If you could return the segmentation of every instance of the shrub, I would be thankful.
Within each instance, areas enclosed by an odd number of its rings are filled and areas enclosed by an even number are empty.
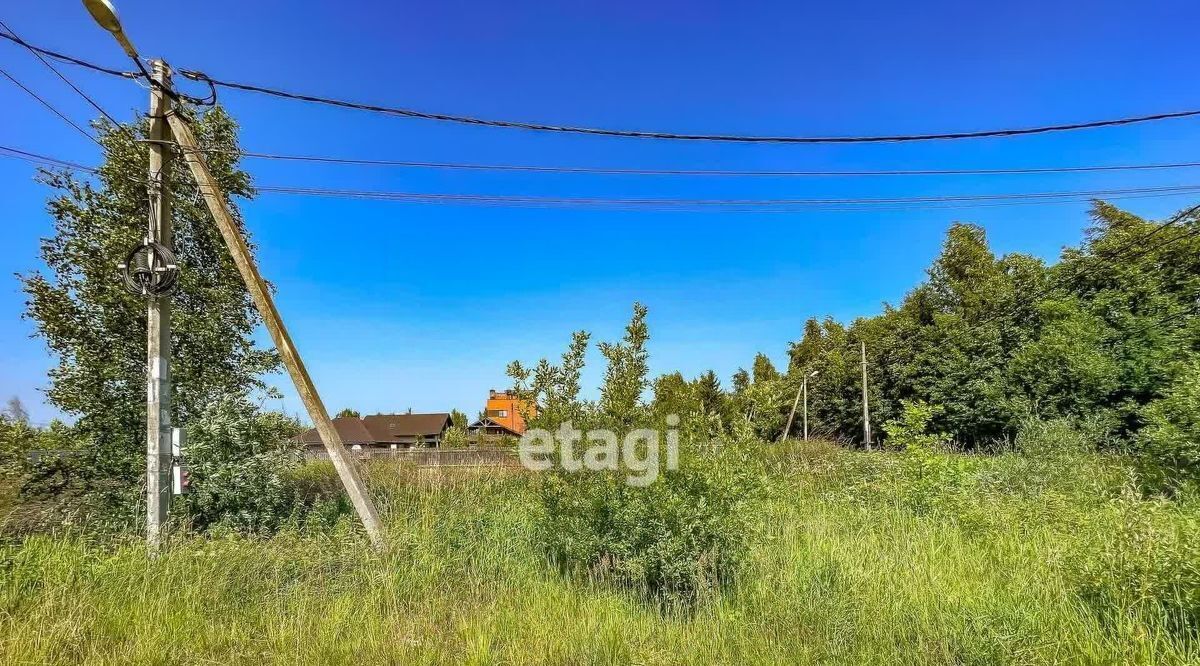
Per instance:
[[[900,475],[901,495],[910,507],[919,513],[935,510],[960,489],[966,475],[960,458],[948,455],[944,450],[949,441],[949,436],[943,433],[927,433],[929,424],[942,409],[919,401],[902,401],[902,416],[884,423],[884,429],[888,436],[885,446],[902,452]]]
[[[751,451],[762,443],[722,445],[717,452],[697,450],[683,451],[678,471],[663,470],[657,481],[644,487],[628,486],[622,473],[583,471],[572,473],[553,471],[540,474],[535,481],[540,502],[537,534],[550,559],[565,570],[632,589],[669,607],[685,608],[732,581],[755,532],[756,508],[765,489],[757,456]]]
[[[1146,425],[1135,439],[1135,453],[1143,483],[1147,490],[1177,494],[1184,489],[1194,487],[1200,479],[1200,362],[1194,362],[1182,371],[1164,397],[1149,404],[1142,412]]]
[[[1054,460],[1074,457],[1097,449],[1101,439],[1103,427],[1097,422],[1078,422],[1063,418],[1047,420],[1029,418],[1021,422],[1016,439],[1015,446],[1019,453],[1030,458]]]
[[[204,529],[218,525],[248,532],[272,531],[293,514],[295,497],[286,475],[300,464],[300,448],[290,440],[300,429],[299,424],[282,414],[260,411],[244,400],[230,399],[217,402],[210,406],[196,423],[190,424],[185,453],[190,479],[189,490],[175,506],[197,528]]]

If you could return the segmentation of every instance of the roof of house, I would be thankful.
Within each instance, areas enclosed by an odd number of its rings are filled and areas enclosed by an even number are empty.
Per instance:
[[[384,442],[392,440],[398,437],[429,436],[440,434],[451,424],[450,414],[446,413],[429,413],[427,414],[381,414],[363,417],[362,423],[375,442]]]
[[[366,444],[374,441],[372,435],[364,426],[363,421],[354,417],[341,417],[333,419],[334,426],[345,445]],[[313,428],[296,437],[296,440],[305,445],[312,446],[322,445],[322,441],[317,430]]]
[[[517,432],[501,423],[498,422],[489,417],[485,417],[472,423],[468,427],[468,431],[498,429],[514,436],[520,436],[521,433]]]

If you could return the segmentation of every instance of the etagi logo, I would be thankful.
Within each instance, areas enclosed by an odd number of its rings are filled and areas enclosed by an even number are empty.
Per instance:
[[[659,475],[660,450],[663,449],[664,466],[668,470],[677,470],[679,462],[678,433],[679,416],[672,414],[666,418],[668,429],[664,435],[655,429],[635,429],[621,438],[615,432],[608,430],[590,430],[585,432],[575,429],[570,421],[564,423],[554,432],[543,429],[532,429],[523,434],[518,445],[520,461],[525,468],[535,471],[547,471],[555,465],[555,447],[560,451],[557,460],[566,472],[591,471],[616,471],[627,470],[626,483],[632,486],[645,487],[656,481]],[[577,456],[577,450],[582,450],[582,457]]]

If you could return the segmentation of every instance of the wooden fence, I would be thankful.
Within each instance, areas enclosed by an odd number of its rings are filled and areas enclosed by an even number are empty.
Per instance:
[[[410,464],[420,467],[443,467],[518,466],[519,462],[515,449],[491,447],[468,449],[429,448],[396,449],[368,448],[347,452],[359,460],[388,461]],[[308,460],[329,460],[329,454],[321,449],[309,449],[304,453]]]

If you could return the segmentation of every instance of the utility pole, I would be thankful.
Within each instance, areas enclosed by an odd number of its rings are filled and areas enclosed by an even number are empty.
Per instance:
[[[383,543],[383,527],[373,503],[312,381],[272,299],[269,288],[261,276],[240,229],[229,212],[224,194],[212,176],[189,125],[177,113],[167,116],[170,128],[222,236],[290,376],[314,424],[356,511],[374,545],[379,548]]]
[[[790,432],[793,424],[795,414],[802,395],[804,402],[803,422],[804,434],[804,440],[808,441],[807,412],[807,383],[809,379],[818,375],[819,371],[806,372],[802,380],[802,386],[797,392],[786,426],[778,441],[782,442]]]
[[[172,486],[170,478],[172,467],[170,399],[171,383],[171,305],[169,293],[151,294],[147,297],[147,445],[146,450],[147,472],[147,542],[152,551],[159,547],[167,518]],[[153,80],[159,85],[152,85],[150,93],[149,138],[149,220],[147,242],[160,244],[171,250],[173,246],[172,213],[168,181],[172,155],[161,142],[169,140],[169,130],[166,118],[172,108],[172,102],[164,91],[172,85],[170,68],[159,59],[151,63]],[[159,259],[151,252],[149,269],[153,272]]]
[[[808,377],[805,377],[803,384],[802,382],[803,400],[803,439],[807,442],[809,438],[808,433],[807,398],[807,383]]]
[[[871,430],[869,418],[868,389],[867,391],[867,360],[865,348],[865,341],[860,342],[862,358],[862,385],[863,407],[864,431],[864,444],[867,449],[870,449],[871,443]]]

